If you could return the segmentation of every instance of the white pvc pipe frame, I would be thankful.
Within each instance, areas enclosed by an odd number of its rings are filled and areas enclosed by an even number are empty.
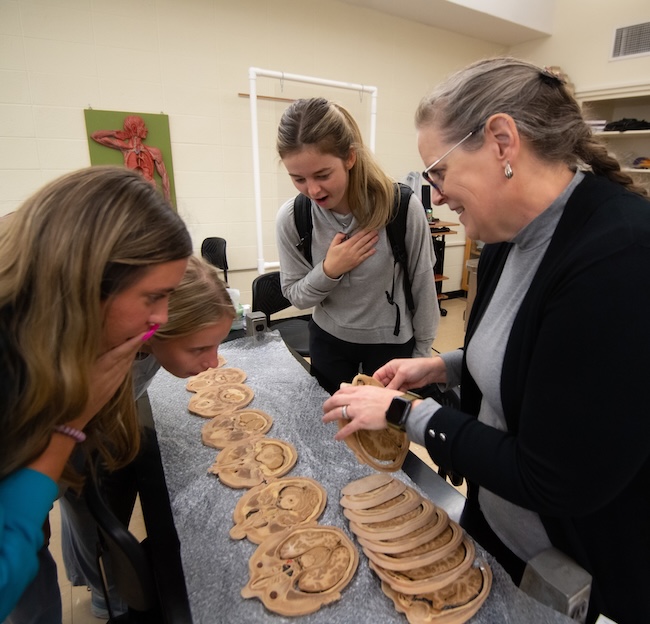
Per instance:
[[[371,121],[369,147],[374,153],[376,134],[377,97],[378,87],[372,86],[342,82],[251,67],[249,71],[253,161],[253,173],[258,255],[257,269],[259,274],[263,274],[267,268],[279,268],[279,262],[264,262],[264,254],[262,224],[260,165],[257,107],[257,76],[276,78],[282,81],[286,80],[352,90],[369,93],[371,97]]]

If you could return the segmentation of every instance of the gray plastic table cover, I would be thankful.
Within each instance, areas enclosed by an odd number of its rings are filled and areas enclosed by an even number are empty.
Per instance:
[[[239,593],[249,580],[248,562],[257,546],[248,540],[231,540],[232,514],[239,499],[247,490],[227,487],[208,471],[219,450],[204,446],[201,441],[201,429],[208,420],[189,413],[188,404],[192,394],[185,389],[186,380],[175,378],[162,368],[154,379],[148,391],[174,519],[181,546],[181,555],[191,611],[194,624],[258,624],[262,622],[289,622],[297,620],[317,624],[380,624],[407,621],[405,616],[397,612],[391,600],[382,593],[378,577],[370,570],[367,559],[359,546],[359,566],[351,583],[344,589],[340,600],[325,606],[315,613],[297,618],[287,618],[268,611],[259,599],[243,599]],[[323,485],[328,495],[327,504],[318,524],[338,526],[357,544],[339,503],[341,489],[349,482],[375,472],[371,467],[359,463],[345,443],[333,441],[337,424],[322,424],[322,404],[329,396],[290,353],[275,330],[257,337],[242,338],[222,345],[218,350],[226,359],[226,365],[243,369],[248,375],[245,383],[254,390],[255,396],[250,406],[268,412],[274,419],[273,428],[265,435],[291,442],[298,450],[298,461],[288,475],[310,477]],[[475,624],[571,623],[570,619],[540,604],[519,590],[492,556],[476,544],[477,555],[487,559],[493,573],[493,587],[481,610],[469,621]],[[402,470],[393,475],[424,493]]]

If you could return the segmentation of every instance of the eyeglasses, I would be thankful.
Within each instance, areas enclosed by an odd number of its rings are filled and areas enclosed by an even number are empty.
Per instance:
[[[445,158],[475,133],[477,132],[479,128],[470,131],[466,136],[453,146],[439,158],[425,169],[422,173],[423,178],[432,186],[433,186],[440,195],[443,195],[442,184],[443,179],[440,173],[432,170]]]

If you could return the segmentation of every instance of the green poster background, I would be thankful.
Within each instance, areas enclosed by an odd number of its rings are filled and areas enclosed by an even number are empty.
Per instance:
[[[136,115],[142,118],[148,130],[147,136],[142,144],[157,148],[161,151],[163,160],[170,182],[170,200],[174,208],[176,208],[175,184],[174,180],[169,125],[169,119],[167,115],[132,112],[108,111],[87,109],[84,112],[91,163],[93,165],[124,165],[124,156],[120,150],[99,144],[90,137],[92,133],[99,130],[122,130],[124,119],[130,115]],[[156,170],[153,175],[158,187],[162,193],[160,176]]]

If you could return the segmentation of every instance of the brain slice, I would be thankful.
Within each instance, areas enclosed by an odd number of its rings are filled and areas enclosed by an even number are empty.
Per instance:
[[[211,386],[204,390],[195,394],[190,400],[189,407],[190,412],[203,417],[210,418],[232,411],[238,408],[246,407],[252,400],[254,396],[253,390],[248,386],[244,384],[222,384],[224,385]]]
[[[381,430],[359,430],[346,437],[344,441],[355,454],[358,460],[362,463],[368,464],[377,470],[392,472],[400,469],[408,453],[409,447],[408,439],[405,433],[392,429],[385,429]],[[359,374],[353,378],[351,385],[369,385],[383,387],[381,383],[367,375]],[[347,423],[339,419],[338,423],[339,429],[343,428]]]
[[[322,606],[339,599],[341,591],[353,577],[358,564],[358,553],[351,541],[339,528],[330,526],[320,526],[313,522],[308,525],[301,525],[265,539],[258,547],[249,562],[250,580],[241,593],[244,598],[258,597],[268,609],[282,615],[304,615],[316,611]]]
[[[192,392],[198,392],[212,386],[230,383],[241,383],[245,381],[247,376],[243,370],[238,368],[219,368],[211,368],[189,379],[186,385],[186,389]]]
[[[297,453],[295,447],[288,442],[262,436],[256,436],[247,440],[226,445],[218,455],[214,464],[209,468],[209,472],[217,475],[224,484],[234,488],[249,488],[257,485],[274,477],[280,477],[287,473],[295,464],[297,460]]]
[[[268,536],[282,531],[290,527],[318,519],[325,507],[327,496],[326,491],[317,481],[304,477],[284,477],[255,487],[242,497],[238,503],[233,514],[235,525],[230,532],[231,538],[238,539],[245,537],[255,543],[260,543]]]
[[[216,416],[202,427],[202,440],[205,445],[217,448],[224,448],[228,443],[244,440],[268,432],[272,425],[273,421],[272,417],[263,411],[249,408],[244,408]]]

